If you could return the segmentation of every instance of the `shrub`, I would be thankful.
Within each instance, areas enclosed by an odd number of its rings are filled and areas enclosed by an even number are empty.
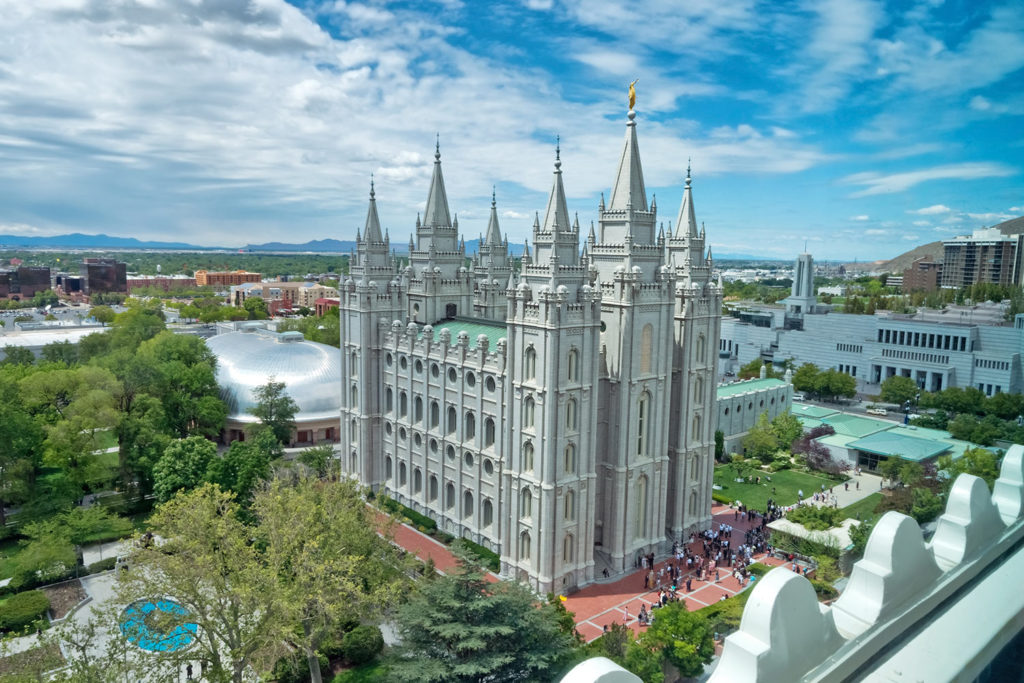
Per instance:
[[[383,649],[384,645],[383,637],[379,628],[375,626],[360,625],[346,633],[342,641],[342,650],[346,659],[353,665],[360,665],[371,661],[379,655]]]
[[[732,500],[721,493],[717,491],[712,491],[712,499],[717,502],[722,503],[728,504],[732,502]]]
[[[747,571],[759,578],[763,576],[773,568],[764,564],[755,562],[747,566]]]
[[[472,554],[486,567],[493,572],[500,572],[500,556],[496,553],[486,548],[467,539],[462,539],[462,541]]]
[[[810,581],[815,591],[818,596],[819,600],[831,600],[838,596],[838,591],[831,584],[826,581],[815,579],[811,579]]]
[[[309,667],[306,657],[300,653],[294,653],[288,656],[283,657],[276,662],[271,675],[273,680],[279,683],[304,683],[310,680]],[[321,672],[326,677],[330,677],[330,665],[325,655],[318,653],[318,660]]]
[[[42,591],[33,590],[15,594],[0,606],[0,630],[7,631],[20,631],[44,616],[50,605],[48,597]]]
[[[85,569],[88,574],[93,574],[113,569],[116,563],[116,557],[110,557],[98,561],[91,564]]]
[[[809,530],[815,530],[822,531],[838,525],[844,518],[843,511],[829,507],[802,506],[791,511],[787,515],[788,520],[802,525]]]

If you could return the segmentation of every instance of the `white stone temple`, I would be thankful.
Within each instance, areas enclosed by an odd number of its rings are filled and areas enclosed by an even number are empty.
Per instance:
[[[567,209],[561,157],[556,148],[552,189],[543,216],[538,214],[518,271],[501,232],[494,198],[487,233],[471,260],[448,204],[438,147],[424,215],[417,217],[408,266],[401,267],[381,226],[372,184],[367,219],[340,294],[342,370],[342,468],[359,481],[436,520],[440,528],[498,551],[504,576],[524,579],[539,591],[570,591],[600,577],[632,570],[641,554],[663,551],[669,542],[710,526],[716,369],[722,290],[712,273],[711,254],[695,216],[689,170],[676,223],[659,223],[655,198],[646,196],[634,111],[629,112],[621,156],[607,205],[603,197],[587,232]]]

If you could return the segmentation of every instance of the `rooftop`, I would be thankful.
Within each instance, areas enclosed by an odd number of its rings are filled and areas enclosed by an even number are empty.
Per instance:
[[[812,405],[794,403],[791,407],[791,413],[799,417],[807,417],[821,419],[833,415],[839,414],[839,410]]]
[[[823,418],[823,422],[833,427],[838,434],[861,437],[894,427],[895,423],[840,413]]]
[[[933,458],[950,450],[950,444],[932,439],[914,437],[899,433],[896,429],[878,432],[849,443],[849,447],[870,453],[886,456],[897,456],[907,460],[919,462]]]
[[[453,343],[457,340],[458,334],[464,330],[469,336],[469,348],[473,349],[477,347],[477,339],[480,334],[487,336],[489,340],[489,350],[493,351],[496,347],[499,340],[507,337],[507,328],[505,323],[483,319],[463,318],[456,318],[437,322],[433,326],[435,340],[439,337],[441,330],[448,329]]]
[[[756,391],[782,386],[786,384],[783,380],[771,378],[755,379],[741,381],[717,386],[717,396],[719,399]]]

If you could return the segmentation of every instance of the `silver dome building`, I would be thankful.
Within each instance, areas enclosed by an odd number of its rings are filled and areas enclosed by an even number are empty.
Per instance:
[[[337,441],[340,427],[341,383],[340,353],[337,348],[306,340],[300,332],[277,333],[266,329],[259,323],[245,323],[236,331],[217,335],[207,340],[207,345],[217,358],[216,378],[229,411],[222,436],[225,442],[243,439],[246,427],[259,421],[249,411],[255,404],[254,391],[272,378],[285,384],[285,392],[297,403],[296,428],[289,446]]]

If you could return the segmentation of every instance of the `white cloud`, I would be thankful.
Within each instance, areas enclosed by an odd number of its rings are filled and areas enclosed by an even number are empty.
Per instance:
[[[942,204],[939,204],[915,210],[908,210],[907,213],[921,215],[934,215],[950,213],[952,210],[948,207]]]
[[[1004,213],[986,212],[988,213],[967,213],[967,216],[972,219],[985,222],[1000,222],[1012,219],[1015,216]]]
[[[909,241],[915,241],[919,240],[919,236],[916,234],[904,234],[903,236],[902,234],[902,239]]]
[[[525,6],[533,10],[550,10],[553,5],[553,0],[524,0]]]
[[[1016,213],[1024,213],[1024,206],[1015,206],[1009,208],[1008,211]]]
[[[958,179],[963,180],[993,177],[1005,177],[1017,172],[1013,169],[1000,163],[986,162],[952,164],[914,171],[883,175],[876,172],[865,172],[854,174],[842,179],[842,183],[864,186],[849,196],[855,198],[881,194],[901,192],[927,181],[943,179]]]
[[[883,229],[869,229],[864,232],[865,235],[871,236],[875,236],[886,235],[890,231]]]
[[[871,216],[867,215],[856,215],[858,216],[853,216],[848,220],[855,221],[869,221]]]
[[[527,219],[532,217],[532,214],[527,212],[523,212],[512,210],[506,210],[502,212],[502,217],[506,218],[519,219]]]
[[[913,225],[917,226],[918,227],[927,227],[931,225],[930,221],[924,220],[916,220],[918,221],[913,221]]]

